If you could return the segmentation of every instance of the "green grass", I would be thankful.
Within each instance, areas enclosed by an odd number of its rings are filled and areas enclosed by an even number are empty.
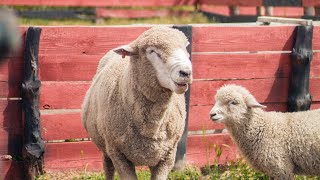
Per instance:
[[[181,172],[171,172],[168,177],[168,180],[232,180],[268,180],[269,178],[264,174],[255,170],[248,165],[244,160],[240,160],[233,162],[229,162],[224,165],[214,165],[205,167],[201,169],[195,166],[188,166],[185,171]],[[79,180],[104,180],[104,174],[101,172],[84,172],[80,173],[76,172],[66,172],[64,173],[53,173],[47,174],[37,178],[36,180],[66,179]],[[137,175],[139,180],[149,180],[151,177],[150,171],[145,169],[137,171]],[[320,180],[320,177],[296,176],[295,179],[298,180]],[[119,176],[116,173],[115,180],[120,180]]]
[[[147,18],[132,19],[120,18],[110,18],[104,19],[98,24],[96,24],[93,20],[87,19],[56,19],[52,20],[46,19],[37,19],[23,18],[19,18],[19,23],[22,25],[42,25],[47,26],[80,25],[120,25],[143,24],[199,24],[210,23],[208,19],[203,15],[200,13],[193,13],[186,16],[174,16]]]

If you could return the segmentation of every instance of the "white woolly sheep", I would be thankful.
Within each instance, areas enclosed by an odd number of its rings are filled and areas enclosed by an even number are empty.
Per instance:
[[[246,159],[253,167],[267,174],[272,179],[285,180],[294,178],[294,174],[313,175],[320,176],[320,110],[315,110],[303,112],[284,113],[280,112],[266,112],[261,109],[265,107],[257,102],[255,98],[251,95],[249,91],[240,86],[234,85],[227,85],[220,88],[215,96],[216,103],[210,112],[210,117],[213,121],[224,123],[231,136]]]
[[[83,125],[94,142],[103,154],[104,167],[106,179],[113,179],[115,170],[117,170],[121,179],[137,179],[135,171],[135,167],[140,165],[149,166],[153,179],[165,180],[174,164],[177,146],[178,141],[182,135],[184,129],[186,114],[184,92],[186,92],[192,80],[192,67],[186,47],[189,43],[186,37],[181,31],[167,27],[157,26],[146,31],[130,44],[119,47],[107,53],[101,60],[91,86],[86,95],[82,108],[82,115]]]

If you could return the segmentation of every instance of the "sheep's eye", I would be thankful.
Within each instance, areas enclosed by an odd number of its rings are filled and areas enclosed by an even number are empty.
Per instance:
[[[235,105],[240,104],[236,101],[230,101],[229,104],[231,105]]]

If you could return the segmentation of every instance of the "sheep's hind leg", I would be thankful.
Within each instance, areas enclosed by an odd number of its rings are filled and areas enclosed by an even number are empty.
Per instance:
[[[105,175],[105,179],[108,180],[113,180],[115,171],[115,169],[111,159],[105,154],[103,156],[103,164]]]

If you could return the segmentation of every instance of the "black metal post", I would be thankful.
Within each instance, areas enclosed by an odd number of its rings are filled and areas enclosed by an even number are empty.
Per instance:
[[[27,29],[26,38],[26,44],[24,54],[24,80],[22,84],[22,100],[24,115],[24,127],[23,148],[22,152],[25,172],[25,179],[30,180],[35,179],[36,176],[43,174],[44,150],[44,142],[41,136],[40,129],[40,118],[39,99],[39,95],[41,83],[38,76],[39,68],[38,58],[39,44],[40,39],[41,29],[36,27],[31,27]]]
[[[185,126],[183,134],[178,144],[177,150],[175,163],[174,168],[176,170],[183,170],[186,164],[186,148],[187,144],[188,128],[188,120],[190,96],[190,88],[192,87],[189,87],[189,90],[185,93],[186,105],[186,109],[187,113],[185,122]],[[191,56],[192,48],[192,26],[186,25],[184,26],[173,26],[173,28],[175,28],[181,31],[185,34],[188,39],[188,41],[191,43],[187,46],[187,50],[190,55],[190,61],[192,60]]]
[[[288,104],[288,111],[291,112],[298,111],[309,110],[312,101],[312,97],[309,93],[309,87],[310,65],[313,56],[312,51],[313,26],[297,26],[297,32],[295,42],[293,49],[291,59],[292,57],[292,67],[290,81],[289,85]]]

